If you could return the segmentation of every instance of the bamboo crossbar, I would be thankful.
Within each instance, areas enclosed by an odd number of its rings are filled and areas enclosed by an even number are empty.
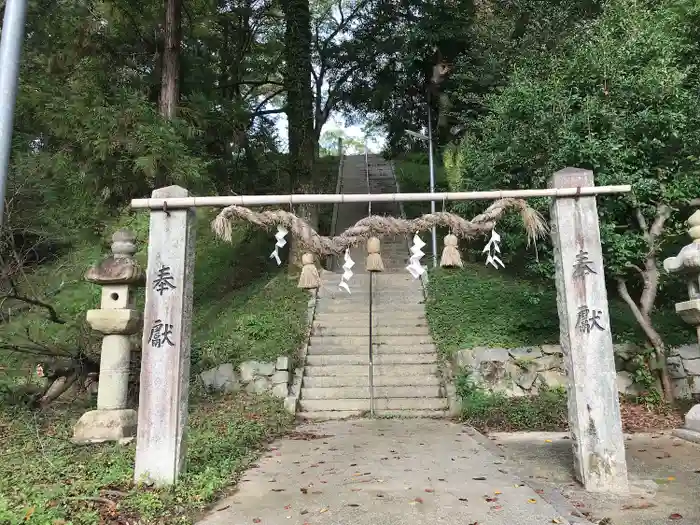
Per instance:
[[[633,191],[630,185],[615,185],[611,186],[517,190],[506,190],[463,192],[370,194],[309,194],[218,196],[132,199],[130,206],[134,209],[175,209],[199,207],[223,207],[233,205],[249,207],[256,206],[310,204],[361,203],[376,202],[440,202],[478,200],[496,200],[506,198],[518,198],[523,199],[541,197],[566,198],[627,193]]]

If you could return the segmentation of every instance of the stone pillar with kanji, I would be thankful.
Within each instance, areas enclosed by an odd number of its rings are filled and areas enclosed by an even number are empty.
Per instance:
[[[164,486],[176,483],[185,466],[190,362],[190,348],[195,252],[195,209],[168,209],[165,199],[189,197],[189,191],[176,185],[153,190],[152,199],[163,199],[163,208],[151,210],[149,232],[147,279],[145,298],[139,401],[138,427],[134,476],[134,481]]]
[[[687,221],[689,227],[688,232],[692,242],[682,248],[677,256],[665,259],[663,265],[666,272],[679,274],[684,278],[687,284],[688,300],[676,303],[675,308],[677,314],[687,323],[695,328],[700,339],[700,211],[696,211]],[[684,428],[674,432],[677,436],[700,444],[700,404],[695,404],[686,415]],[[698,392],[700,385],[692,385],[691,390]]]
[[[558,313],[560,321],[560,339],[567,376],[568,410],[569,427],[574,455],[574,469],[576,476],[586,489],[593,492],[626,493],[629,487],[615,369],[604,265],[596,200],[594,196],[555,198],[551,204],[552,226]],[[594,187],[593,173],[588,170],[567,168],[553,174],[550,185],[555,188]]]
[[[88,270],[84,279],[101,286],[101,299],[100,308],[87,311],[87,323],[95,330],[104,334],[101,350],[97,409],[84,413],[74,427],[73,441],[77,443],[92,443],[110,441],[118,441],[135,437],[137,426],[137,411],[128,407],[128,399],[132,344],[130,336],[142,330],[142,315],[135,307],[135,291],[144,283],[144,273],[133,256],[136,252],[135,237],[129,230],[119,230],[112,237],[112,255]]]

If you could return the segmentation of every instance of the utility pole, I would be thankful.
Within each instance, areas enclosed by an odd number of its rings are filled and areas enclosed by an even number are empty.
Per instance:
[[[12,136],[19,70],[19,63],[24,34],[24,28],[27,8],[26,0],[6,0],[4,17],[0,42],[0,228],[3,224],[5,197],[12,142]]]

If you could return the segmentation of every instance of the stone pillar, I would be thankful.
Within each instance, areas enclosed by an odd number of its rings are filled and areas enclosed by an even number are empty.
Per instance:
[[[596,201],[595,197],[554,198],[551,208],[558,311],[560,320],[560,339],[568,380],[568,406],[569,424],[574,452],[575,474],[588,491],[624,493],[629,489],[615,368]],[[586,187],[594,185],[592,171],[567,168],[554,174],[550,186],[557,188]]]
[[[138,332],[142,326],[142,319],[134,304],[135,287],[142,284],[143,272],[133,256],[136,251],[135,237],[130,231],[120,230],[113,235],[111,248],[113,255],[89,269],[85,276],[86,280],[102,286],[100,309],[87,311],[87,322],[95,330],[104,334],[101,352],[97,409],[85,413],[75,425],[73,441],[80,443],[89,443],[118,440],[135,437],[138,416],[135,410],[127,408],[131,354],[130,335]]]
[[[195,213],[193,209],[178,209],[169,211],[152,209],[150,216],[147,277],[142,352],[136,457],[134,477],[136,482],[149,482],[160,486],[174,484],[184,467],[190,362],[190,344],[195,245]],[[188,190],[177,186],[171,186],[153,191],[152,198],[189,197]]]
[[[675,304],[676,313],[687,323],[694,327],[700,339],[700,211],[696,211],[687,221],[689,228],[688,232],[693,242],[682,248],[677,256],[665,259],[663,264],[666,272],[671,273],[677,273],[683,276],[686,280],[689,299]],[[685,416],[685,428],[674,431],[677,436],[700,444],[700,404],[696,404]],[[697,391],[697,385],[693,385],[693,390]]]

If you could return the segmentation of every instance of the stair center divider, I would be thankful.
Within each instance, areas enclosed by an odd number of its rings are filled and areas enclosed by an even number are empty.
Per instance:
[[[370,416],[374,418],[374,389],[373,366],[373,333],[372,329],[373,321],[372,317],[373,313],[373,292],[374,272],[369,272],[369,291],[368,314],[368,366]],[[369,168],[367,144],[366,139],[364,148],[365,158],[365,168],[367,189],[367,193],[371,194],[369,174]],[[370,200],[368,203],[368,215],[372,216],[372,204]]]

